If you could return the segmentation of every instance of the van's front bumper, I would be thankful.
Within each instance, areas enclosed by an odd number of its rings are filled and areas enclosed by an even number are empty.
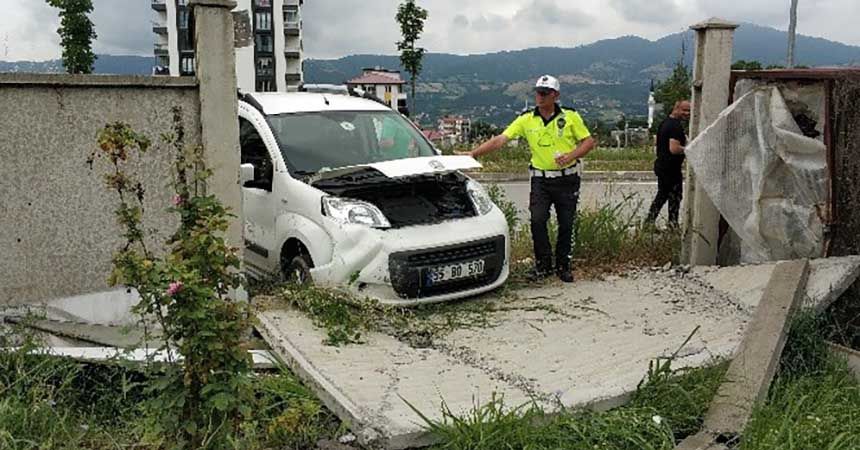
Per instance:
[[[508,228],[503,214],[495,207],[491,212],[483,216],[448,221],[432,225],[425,225],[383,230],[351,225],[333,225],[329,231],[332,235],[332,241],[338,243],[334,248],[332,261],[313,269],[311,273],[315,283],[326,286],[346,287],[356,295],[373,298],[387,304],[405,305],[438,302],[476,295],[496,288],[505,282],[509,273],[510,247]],[[481,274],[445,282],[432,283],[427,272],[431,268],[452,264],[472,262],[482,260],[484,269]]]

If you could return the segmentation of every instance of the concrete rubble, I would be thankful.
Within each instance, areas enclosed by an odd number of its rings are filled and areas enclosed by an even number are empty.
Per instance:
[[[435,340],[426,348],[415,348],[391,336],[377,333],[366,336],[367,344],[338,347],[324,346],[325,332],[313,326],[310,319],[295,311],[275,310],[259,314],[259,329],[275,354],[310,384],[329,408],[351,425],[360,442],[392,449],[408,448],[429,443],[422,421],[412,407],[434,420],[440,420],[442,402],[455,414],[462,414],[500,394],[507,405],[516,406],[533,400],[549,408],[560,403],[569,407],[611,408],[624,403],[647,373],[649,361],[674,354],[697,326],[699,330],[679,352],[673,367],[701,366],[735,354],[777,263],[740,267],[642,270],[605,281],[581,281],[570,287],[553,284],[519,291],[515,299],[487,298],[472,301],[490,301],[502,306],[487,313],[483,326],[460,328]],[[805,291],[805,306],[818,308],[830,303],[854,282],[860,270],[860,256],[810,261],[809,281]]]

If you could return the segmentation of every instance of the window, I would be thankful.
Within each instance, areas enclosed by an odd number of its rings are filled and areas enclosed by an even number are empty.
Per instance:
[[[195,71],[195,57],[182,57],[180,61],[180,70],[182,75],[193,75]]]
[[[291,171],[298,175],[315,173],[321,170],[420,156],[434,156],[435,152],[423,135],[398,113],[391,111],[325,111],[327,112],[269,115],[267,119],[281,147],[281,152]]]
[[[271,13],[265,12],[255,12],[256,24],[256,30],[260,30],[269,31],[272,29],[272,17]]]
[[[273,53],[273,46],[272,37],[267,34],[255,34],[255,40],[256,48],[257,52],[269,53]]]
[[[294,25],[298,23],[299,19],[299,12],[297,8],[293,7],[285,7],[284,12],[284,19],[285,23],[292,24]]]
[[[186,29],[181,29],[178,33],[178,45],[180,50],[194,50],[194,43],[193,38],[190,33],[190,30]]]
[[[256,83],[256,92],[270,92],[274,91],[273,87],[274,87],[273,81],[269,79],[261,80],[258,79]]]
[[[268,8],[272,6],[272,4],[271,0],[255,0],[253,4],[257,7],[261,7]]]
[[[181,29],[188,29],[189,21],[189,13],[188,9],[178,10],[178,27]]]
[[[255,127],[247,120],[239,118],[240,132],[241,164],[254,164],[254,179],[246,183],[244,187],[263,189],[271,192],[272,188],[273,170],[273,166],[272,161],[265,144]]]
[[[273,58],[269,57],[258,57],[256,67],[256,73],[258,77],[269,77],[273,76]]]

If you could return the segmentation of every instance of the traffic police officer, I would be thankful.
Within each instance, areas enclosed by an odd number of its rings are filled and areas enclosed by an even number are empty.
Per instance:
[[[525,112],[512,122],[503,133],[485,142],[467,154],[475,158],[502,148],[510,139],[525,138],[531,150],[531,162],[529,170],[531,177],[530,206],[531,228],[536,264],[532,279],[544,278],[553,272],[553,257],[547,229],[550,207],[554,204],[559,226],[555,262],[555,270],[560,279],[572,283],[571,260],[572,235],[581,183],[579,172],[580,159],[595,147],[595,142],[576,110],[560,107],[558,103],[560,87],[559,81],[552,76],[544,75],[537,80],[535,87],[536,108]]]

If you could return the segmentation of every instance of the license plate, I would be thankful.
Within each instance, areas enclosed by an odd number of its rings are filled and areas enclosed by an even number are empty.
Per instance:
[[[476,277],[482,275],[485,270],[485,259],[476,260],[460,263],[449,264],[426,269],[424,275],[425,286],[428,286],[464,278]]]

